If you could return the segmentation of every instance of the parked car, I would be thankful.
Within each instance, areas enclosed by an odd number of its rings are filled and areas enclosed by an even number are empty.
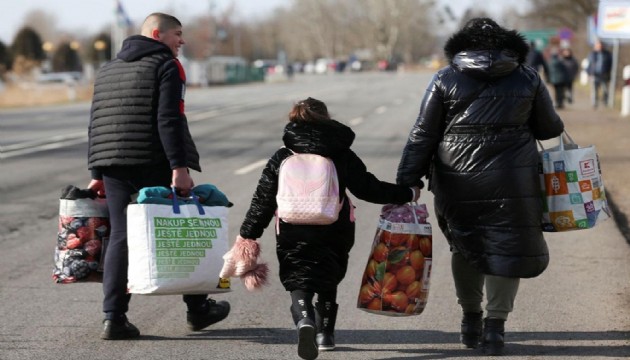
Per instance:
[[[326,58],[320,58],[316,60],[314,67],[314,72],[317,74],[324,74],[330,72],[334,72],[335,70],[335,64],[334,60]]]
[[[81,81],[84,75],[80,72],[55,72],[53,73],[43,73],[38,76],[37,82],[42,84],[51,83],[59,83],[69,85],[75,85]]]

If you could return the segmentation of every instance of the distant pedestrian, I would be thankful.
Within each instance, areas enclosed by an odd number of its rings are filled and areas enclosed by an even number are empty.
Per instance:
[[[568,83],[572,80],[568,69],[557,48],[553,48],[551,51],[551,57],[549,63],[549,82],[553,85],[554,89],[555,107],[558,109],[563,109],[564,107],[565,91]]]
[[[526,63],[530,66],[537,70],[539,73],[543,73],[546,79],[548,78],[549,74],[548,66],[541,51],[538,50],[534,41],[529,42],[529,51],[526,58]]]
[[[438,224],[449,244],[452,253],[451,266],[457,300],[463,312],[460,338],[465,347],[476,348],[480,344],[488,355],[502,355],[504,346],[504,324],[513,307],[521,278],[537,277],[546,269],[549,262],[549,253],[541,228],[543,205],[540,195],[537,140],[549,139],[562,134],[564,125],[555,111],[547,89],[537,72],[524,64],[529,46],[518,32],[502,28],[490,18],[474,18],[447,40],[444,50],[449,64],[434,75],[420,106],[420,112],[408,138],[398,169],[397,182],[402,185],[416,185],[423,176],[429,178],[428,189],[434,193],[434,207]],[[485,285],[487,301],[485,319],[482,305]]]
[[[601,88],[601,101],[603,104],[607,104],[609,96],[609,86],[611,77],[612,65],[612,55],[604,46],[604,44],[598,39],[594,43],[593,48],[588,57],[588,65],[587,72],[591,81],[591,98],[593,108],[598,108],[600,98],[599,93]]]
[[[580,70],[580,66],[578,62],[574,56],[570,48],[562,48],[560,51],[560,58],[567,72],[568,77],[564,87],[564,92],[566,101],[570,104],[573,103],[574,96],[573,93],[573,84]]]
[[[276,198],[279,187],[280,164],[294,153],[319,155],[331,159],[337,172],[339,201],[341,205],[338,220],[328,225],[299,224],[276,218],[276,251],[278,256],[280,281],[291,297],[290,311],[298,333],[298,355],[304,359],[315,359],[320,351],[329,351],[335,348],[334,329],[338,311],[337,296],[338,285],[344,278],[347,270],[349,254],[355,240],[354,208],[345,189],[364,201],[381,204],[393,203],[400,204],[417,200],[420,194],[421,180],[406,186],[381,181],[368,171],[364,162],[350,149],[356,135],[349,127],[331,118],[324,102],[310,97],[295,104],[289,114],[289,123],[285,126],[282,140],[285,145],[272,155],[262,173],[233,250],[255,247],[254,241],[260,238],[276,213],[278,206]],[[314,296],[317,295],[317,302],[313,305]],[[321,178],[312,183],[321,183]]]

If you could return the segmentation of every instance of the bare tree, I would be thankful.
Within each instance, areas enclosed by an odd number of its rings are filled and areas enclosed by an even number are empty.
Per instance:
[[[11,70],[12,66],[12,55],[9,48],[1,41],[0,42],[0,79],[3,79],[7,71]]]
[[[82,49],[84,49],[84,57],[91,63],[100,64],[111,59],[111,49],[112,43],[110,34],[106,32],[102,32],[98,34],[98,35],[83,42]]]
[[[304,45],[309,46],[311,49],[302,48],[302,51],[318,57],[332,58],[336,56],[335,45],[339,40],[337,31],[341,31],[340,24],[335,21],[337,10],[337,0],[331,0],[311,1],[309,0],[295,0],[288,17],[294,19],[290,23],[280,27],[282,33],[280,37],[283,43],[290,43],[290,37],[298,35],[304,43]],[[299,31],[296,35],[291,29]]]
[[[208,16],[200,16],[185,26],[184,31],[184,37],[186,41],[186,44],[183,48],[183,52],[186,57],[193,59],[201,59],[206,58],[212,55],[212,38],[211,29],[214,25],[214,21]]]
[[[543,21],[548,25],[552,26],[567,27],[575,31],[585,27],[585,18],[597,12],[599,0],[530,0],[533,8],[527,17],[531,19],[539,19]]]
[[[46,59],[46,55],[42,47],[43,43],[38,33],[29,27],[23,27],[17,34],[14,39],[11,50],[14,56],[13,68],[15,73],[19,75],[29,75],[40,65],[42,61]]]
[[[31,28],[39,34],[43,39],[54,43],[58,41],[61,35],[57,27],[57,19],[54,14],[50,14],[42,10],[36,9],[27,13],[23,21],[23,26]]]
[[[78,53],[75,49],[70,42],[62,42],[57,48],[54,53],[52,57],[52,70],[56,72],[75,71],[82,71],[82,66],[80,58]]]
[[[298,59],[313,59],[318,57],[335,58],[344,58],[358,50],[367,51],[379,59],[391,59],[397,57],[414,58],[418,49],[427,48],[426,44],[432,42],[429,30],[433,24],[428,11],[433,2],[426,0],[323,0],[319,1],[301,0],[294,0],[288,10],[275,16],[272,21],[280,24],[279,29],[279,41],[290,57]]]

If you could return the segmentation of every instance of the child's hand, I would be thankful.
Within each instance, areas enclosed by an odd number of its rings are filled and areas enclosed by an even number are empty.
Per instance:
[[[416,202],[420,197],[421,191],[420,187],[416,186],[411,187],[411,189],[413,192],[413,200],[412,198],[411,202]]]
[[[252,291],[261,287],[267,283],[268,267],[266,263],[259,263],[258,259],[260,252],[260,246],[258,242],[253,239],[248,239],[242,238],[239,234],[232,248],[223,256],[224,264],[220,274],[220,278],[239,277],[243,280],[244,284],[248,290]]]

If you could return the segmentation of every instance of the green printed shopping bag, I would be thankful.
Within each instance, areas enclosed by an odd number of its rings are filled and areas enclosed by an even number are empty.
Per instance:
[[[129,293],[157,295],[180,294],[209,294],[230,291],[230,279],[220,279],[219,274],[223,264],[222,256],[228,251],[228,208],[221,206],[201,206],[197,198],[193,196],[194,204],[179,204],[175,195],[172,205],[158,204],[130,204],[127,209],[129,258],[128,279]]]

